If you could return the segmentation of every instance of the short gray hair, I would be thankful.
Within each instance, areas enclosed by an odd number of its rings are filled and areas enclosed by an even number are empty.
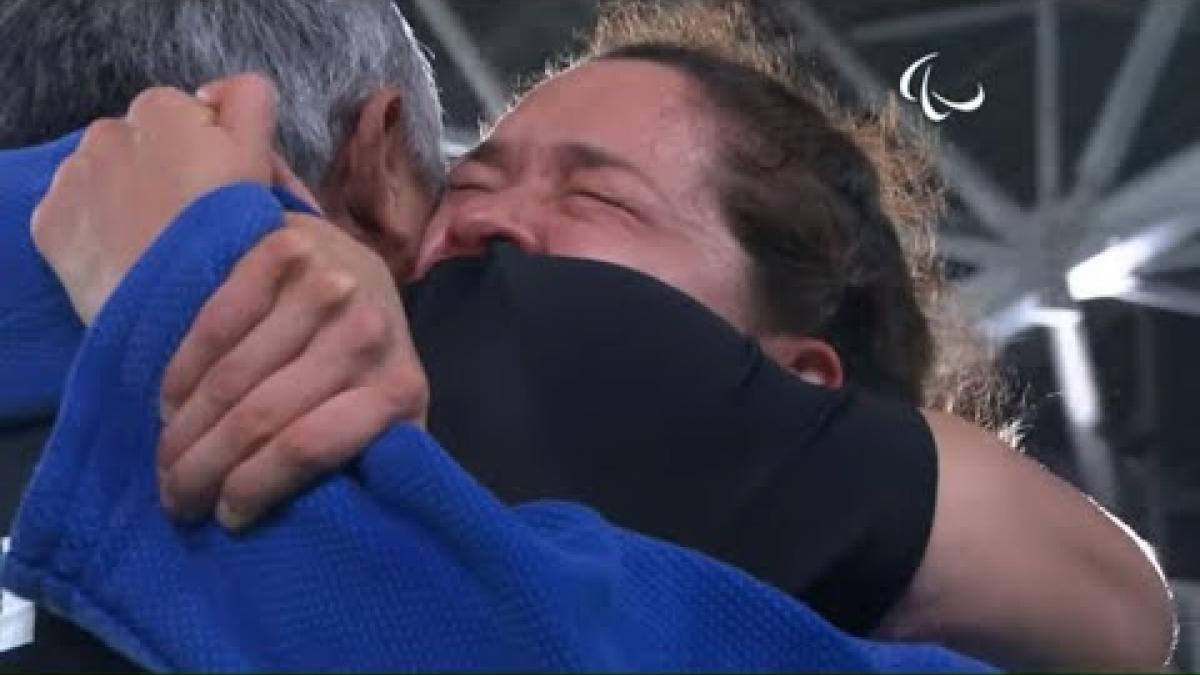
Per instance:
[[[244,71],[258,71],[274,80],[281,92],[278,149],[307,184],[316,187],[368,94],[383,86],[394,86],[403,91],[403,114],[408,143],[422,175],[437,187],[445,171],[440,146],[442,127],[441,111],[429,61],[392,0],[6,0],[0,4],[0,79],[6,91],[0,106],[0,147],[18,147],[56,138],[99,117],[121,115],[135,95],[149,86],[168,85],[191,91],[207,81]]]

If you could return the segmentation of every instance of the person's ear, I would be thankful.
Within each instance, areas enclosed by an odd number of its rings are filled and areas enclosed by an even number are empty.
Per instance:
[[[321,185],[321,195],[328,217],[382,255],[396,278],[406,278],[413,264],[434,203],[432,187],[414,159],[404,119],[402,93],[397,88],[383,88],[375,92],[365,101],[355,121],[349,128]]]
[[[835,349],[826,341],[810,337],[783,335],[773,335],[760,338],[760,343],[765,353],[777,363],[803,380],[812,384],[829,388],[840,388],[844,382],[844,371],[840,357]]]

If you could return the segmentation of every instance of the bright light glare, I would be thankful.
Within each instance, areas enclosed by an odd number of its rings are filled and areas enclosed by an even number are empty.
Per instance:
[[[1136,280],[1132,273],[1126,271],[1122,261],[1111,262],[1100,255],[1070,269],[1067,276],[1067,285],[1072,298],[1078,301],[1083,301],[1101,298],[1119,297],[1133,290],[1136,286]]]
[[[1073,299],[1080,301],[1102,298],[1120,297],[1135,290],[1137,286],[1136,272],[1140,267],[1179,243],[1189,231],[1183,219],[1174,219],[1151,228],[1139,235],[1114,245],[1073,267],[1067,274],[1067,287]]]
[[[1038,311],[1040,322],[1049,328],[1055,356],[1054,362],[1065,404],[1065,412],[1076,427],[1093,428],[1100,422],[1100,405],[1094,373],[1079,310],[1045,308]]]

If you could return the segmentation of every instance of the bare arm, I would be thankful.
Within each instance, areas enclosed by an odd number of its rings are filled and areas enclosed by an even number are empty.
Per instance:
[[[1175,626],[1168,592],[1161,573],[1148,549],[1128,528],[1064,482],[982,430],[949,415],[926,412],[938,451],[939,483],[933,527],[925,556],[908,592],[883,620],[881,637],[937,641],[1009,668],[1160,671],[1169,657]]]

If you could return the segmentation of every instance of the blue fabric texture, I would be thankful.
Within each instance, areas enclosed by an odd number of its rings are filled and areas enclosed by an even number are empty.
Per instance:
[[[987,671],[987,666],[934,646],[884,644],[848,637],[794,600],[738,571],[690,551],[616,528],[588,509],[571,503],[541,502],[510,508],[497,501],[447,457],[434,440],[413,426],[397,425],[372,444],[354,465],[306,493],[262,526],[242,536],[231,536],[211,522],[182,528],[168,521],[158,503],[153,455],[160,427],[156,405],[162,372],[196,312],[241,256],[282,221],[278,196],[263,187],[241,183],[215,191],[188,207],[130,272],[86,334],[67,378],[57,425],[21,507],[3,572],[3,585],[71,619],[143,665],[159,671],[258,670],[482,670]],[[50,378],[34,395],[7,391],[28,381],[3,379],[4,405],[34,407],[52,402],[66,367],[56,360],[72,349],[66,317],[23,317],[23,327],[57,327],[40,362],[35,341],[5,340],[0,358],[6,368],[13,354],[25,355]],[[0,202],[0,224],[8,247],[14,228],[26,229],[31,201],[13,194],[41,194],[49,171],[70,141],[33,151],[0,155],[8,202]],[[4,293],[15,283],[30,292],[5,295],[1,308],[61,312],[63,294],[51,299],[44,266],[19,257],[36,253],[28,246],[3,258]]]
[[[76,133],[45,145],[25,149],[0,151],[0,384],[0,427],[52,416],[57,408],[69,367],[82,338],[83,328],[58,280],[34,247],[29,227],[31,213],[47,190],[57,165],[76,148],[81,133]]]

